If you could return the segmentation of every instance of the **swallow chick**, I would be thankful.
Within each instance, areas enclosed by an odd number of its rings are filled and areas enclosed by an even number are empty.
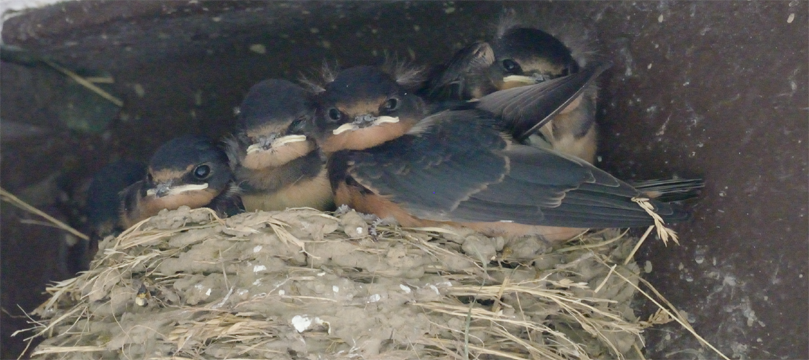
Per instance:
[[[241,105],[235,137],[226,141],[228,154],[235,165],[235,177],[242,191],[242,201],[248,211],[261,210],[270,211],[296,207],[310,207],[322,210],[330,210],[334,204],[323,160],[314,141],[305,135],[304,127],[311,122],[315,107],[310,100],[311,94],[301,87],[286,80],[271,79],[260,82],[251,88]]]
[[[120,219],[120,212],[122,201],[120,194],[122,190],[144,178],[146,173],[146,167],[142,163],[120,160],[109,164],[97,172],[92,178],[87,195],[87,210],[89,241],[82,249],[79,260],[81,269],[87,269],[90,261],[98,250],[98,242],[109,235],[120,233],[124,229]]]
[[[316,140],[324,153],[328,154],[347,149],[358,150],[369,148],[400,137],[406,133],[427,114],[425,104],[421,98],[397,81],[394,76],[378,68],[370,66],[359,66],[341,71],[331,82],[325,85],[324,89],[317,97],[318,104],[314,119]]]
[[[120,221],[123,228],[127,228],[145,219],[155,215],[163,209],[174,210],[182,206],[193,208],[207,207],[216,211],[218,215],[223,217],[233,215],[241,211],[243,207],[228,159],[224,151],[208,138],[200,136],[186,135],[169,141],[161,146],[150,159],[145,179],[139,181],[124,189],[121,193]]]
[[[496,37],[490,42],[476,42],[461,49],[445,65],[435,68],[424,94],[432,101],[445,101],[478,99],[498,91],[536,84],[575,73],[580,70],[579,63],[574,59],[570,50],[557,38],[539,29],[524,27],[510,22],[506,27],[501,27]],[[522,143],[532,143],[583,159],[591,163],[595,160],[597,144],[597,130],[595,119],[597,87],[591,83],[583,92],[539,130],[538,137],[529,138],[530,134],[511,133],[513,137]]]
[[[512,139],[499,119],[491,113],[477,108],[442,111],[425,117],[422,102],[387,76],[369,67],[360,67],[342,71],[319,97],[312,135],[329,155],[327,166],[336,204],[349,206],[361,212],[374,214],[383,219],[394,220],[404,227],[442,226],[467,227],[491,236],[506,235],[511,236],[538,235],[550,241],[568,239],[589,228],[630,227],[654,225],[654,219],[632,199],[643,197],[641,192],[581,159],[549,150],[520,144]],[[560,86],[554,91],[540,93],[548,101],[556,102],[556,113],[579,93],[575,87]],[[648,200],[666,223],[686,220],[689,214],[666,203]],[[568,81],[569,76],[557,80]]]

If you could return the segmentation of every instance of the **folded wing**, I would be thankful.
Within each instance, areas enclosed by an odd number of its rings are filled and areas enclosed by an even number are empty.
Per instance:
[[[416,132],[372,149],[349,153],[349,174],[360,184],[400,205],[417,217],[433,220],[468,222],[487,222],[510,221],[522,224],[590,228],[647,226],[653,224],[653,219],[631,199],[643,195],[631,186],[581,160],[546,150],[516,144],[496,130],[497,120],[484,112],[473,110],[443,112],[426,119]],[[653,201],[654,208],[668,223],[688,219],[687,214],[669,205]]]

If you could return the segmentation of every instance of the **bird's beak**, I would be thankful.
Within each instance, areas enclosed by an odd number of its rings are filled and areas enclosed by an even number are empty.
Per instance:
[[[249,154],[262,151],[266,151],[274,148],[278,148],[287,144],[292,143],[305,141],[307,140],[306,136],[302,135],[288,135],[280,137],[272,136],[259,139],[259,142],[251,145],[246,149],[247,154]]]
[[[531,84],[535,84],[537,80],[533,77],[520,75],[510,75],[503,78],[503,82],[506,83],[516,82],[517,83]]]
[[[159,183],[153,188],[147,190],[146,195],[149,196],[153,196],[159,198],[171,195],[175,195],[191,191],[203,190],[208,188],[208,183],[200,184],[190,184],[186,185],[172,186],[172,181],[165,182]]]
[[[531,76],[519,75],[510,75],[503,78],[503,83],[520,83],[528,85],[536,84],[545,81],[550,80],[550,77],[542,74],[535,74]]]
[[[336,135],[348,131],[352,131],[368,127],[375,126],[387,123],[395,123],[399,122],[399,117],[383,116],[375,116],[368,114],[356,116],[353,122],[344,124],[337,128],[333,130],[333,134]]]

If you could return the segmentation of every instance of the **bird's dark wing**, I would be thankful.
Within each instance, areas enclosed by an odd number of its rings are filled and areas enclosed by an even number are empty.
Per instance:
[[[144,177],[146,173],[146,166],[140,163],[123,160],[119,160],[104,167],[95,174],[88,189],[87,206],[87,214],[90,239],[75,246],[71,247],[72,258],[77,261],[70,263],[71,272],[89,269],[90,262],[98,249],[98,242],[108,235],[116,234],[124,229],[119,214],[122,202],[121,192]]]
[[[356,181],[370,190],[389,199],[414,215],[423,219],[470,222],[486,222],[509,221],[522,224],[589,228],[646,226],[653,224],[653,220],[632,198],[640,195],[638,191],[625,183],[581,160],[545,150],[514,144],[494,128],[495,120],[480,111],[445,111],[424,120],[430,125],[419,129],[417,134],[411,134],[372,149],[351,152],[348,172]],[[652,202],[658,213],[667,221],[684,220],[687,215],[664,204]]]
[[[574,74],[532,85],[497,91],[480,98],[477,104],[478,108],[492,113],[501,120],[504,128],[518,141],[522,141],[542,127],[552,118],[578,97],[601,73],[611,67],[611,63],[602,63],[589,66]]]
[[[213,199],[207,207],[212,209],[221,217],[229,217],[244,212],[245,208],[239,195],[239,188],[235,183],[231,183],[225,190]]]
[[[121,160],[112,163],[104,167],[94,176],[88,191],[87,205],[88,213],[88,222],[101,239],[112,232],[119,226],[119,210],[122,200],[119,194],[127,187],[144,178],[146,174],[146,169],[145,165],[135,162]]]
[[[388,197],[397,204],[406,204],[406,208],[422,216],[429,214],[428,218],[443,218],[449,215],[461,201],[488,184],[498,182],[507,171],[507,159],[489,149],[505,147],[506,141],[495,131],[487,130],[487,125],[492,126],[492,121],[484,113],[474,110],[461,111],[444,111],[422,120],[410,134],[376,147],[362,151],[349,152],[349,174],[364,186]]]
[[[454,54],[453,58],[445,65],[442,71],[430,80],[429,85],[428,98],[440,100],[464,100],[464,92],[468,82],[471,78],[484,75],[486,70],[494,61],[494,53],[490,45],[486,42],[475,42],[463,48]]]
[[[697,197],[700,191],[705,185],[704,179],[699,178],[689,179],[671,178],[673,179],[661,179],[631,182],[632,186],[648,196],[662,202],[666,202],[681,201],[691,199]]]

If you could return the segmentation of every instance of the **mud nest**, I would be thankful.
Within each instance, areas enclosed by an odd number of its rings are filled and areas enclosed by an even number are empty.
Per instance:
[[[52,298],[37,309],[34,335],[47,338],[34,350],[33,358],[60,359],[268,359],[338,359],[347,358],[388,359],[472,358],[521,359],[575,359],[635,357],[642,346],[641,331],[651,323],[638,320],[630,304],[636,294],[639,270],[633,262],[622,265],[636,241],[614,230],[585,234],[564,244],[549,244],[535,237],[508,239],[442,229],[405,229],[375,221],[352,210],[329,214],[309,209],[248,213],[220,220],[209,209],[181,210],[165,211],[116,237],[103,240],[91,270],[49,288]]]

